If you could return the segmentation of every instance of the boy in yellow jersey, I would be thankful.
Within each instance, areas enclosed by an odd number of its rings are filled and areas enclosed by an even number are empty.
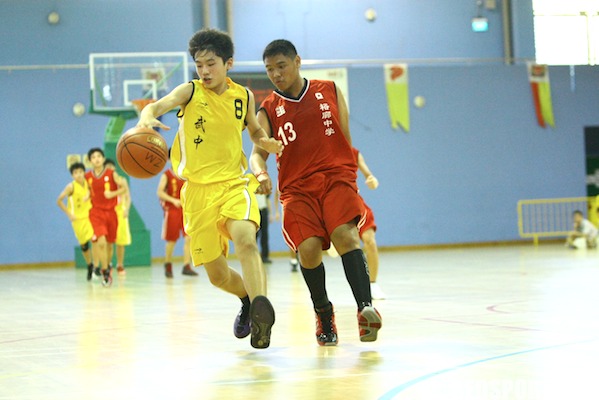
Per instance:
[[[247,127],[252,143],[270,153],[279,153],[283,150],[281,142],[267,136],[256,120],[254,93],[227,78],[227,72],[233,65],[233,44],[228,34],[212,29],[204,29],[194,34],[189,42],[189,53],[194,60],[199,79],[179,85],[164,97],[145,107],[141,113],[137,126],[170,129],[156,118],[179,106],[179,126],[171,150],[171,161],[174,172],[186,182],[180,193],[186,232],[191,238],[191,252],[194,266],[203,265],[212,284],[241,298],[242,306],[234,324],[234,335],[240,339],[251,334],[251,345],[255,348],[267,348],[270,343],[271,328],[275,321],[274,309],[266,296],[266,276],[256,241],[256,232],[261,221],[255,192],[259,185],[257,177],[251,174],[245,175],[248,165],[242,146],[242,131]],[[242,265],[243,277],[227,264],[229,240],[233,241],[236,253]]]
[[[89,218],[89,211],[91,207],[90,192],[85,176],[85,167],[82,163],[76,162],[71,165],[69,169],[73,178],[73,182],[69,182],[57,198],[57,204],[68,217],[71,222],[74,233],[77,239],[80,244],[83,255],[88,267],[87,280],[91,280],[94,266],[92,260],[90,246],[90,241],[93,237],[94,231]],[[67,198],[67,206],[63,201]]]
[[[116,249],[117,273],[120,275],[125,275],[126,273],[124,266],[125,251],[125,247],[130,245],[132,242],[128,217],[131,204],[130,192],[127,181],[124,177],[120,177],[121,185],[127,188],[126,192],[123,194],[118,196],[118,201],[115,210],[117,215],[118,223],[115,245]],[[107,158],[104,163],[105,167],[116,171],[116,166],[113,160]],[[109,250],[109,264],[112,259],[112,247]]]

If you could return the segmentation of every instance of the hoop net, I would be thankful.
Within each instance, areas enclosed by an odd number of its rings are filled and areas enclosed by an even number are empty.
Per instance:
[[[144,108],[149,104],[155,102],[156,100],[152,98],[148,98],[146,99],[137,99],[131,100],[131,102],[134,106],[137,113],[138,117],[143,109]]]

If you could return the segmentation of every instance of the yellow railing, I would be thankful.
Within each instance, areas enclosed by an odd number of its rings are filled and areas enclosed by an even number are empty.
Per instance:
[[[573,224],[572,213],[577,210],[583,212],[590,221],[596,224],[598,219],[597,206],[597,197],[576,197],[574,198],[538,199],[530,200],[520,200],[517,207],[518,211],[518,224],[520,236],[524,238],[533,238],[534,244],[537,245],[540,237],[566,237],[573,228]]]

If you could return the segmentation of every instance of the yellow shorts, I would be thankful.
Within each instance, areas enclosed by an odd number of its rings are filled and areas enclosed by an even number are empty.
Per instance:
[[[256,230],[260,225],[260,214],[255,194],[259,184],[254,175],[249,174],[242,177],[232,180],[211,184],[198,184],[186,182],[181,191],[181,200],[184,213],[184,225],[185,231],[191,238],[191,249],[193,265],[197,266],[214,260],[221,255],[228,256],[230,235],[226,227],[227,219],[252,221],[256,226]]]
[[[126,246],[130,245],[132,241],[131,236],[128,218],[124,218],[122,209],[117,208],[116,210],[118,222],[118,226],[117,231],[115,243],[118,246]]]
[[[82,245],[86,243],[91,240],[94,234],[93,226],[88,218],[78,219],[72,222],[72,226],[75,236],[78,241],[78,243]]]

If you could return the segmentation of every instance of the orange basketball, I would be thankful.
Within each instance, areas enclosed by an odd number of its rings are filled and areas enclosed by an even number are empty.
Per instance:
[[[155,176],[161,172],[166,164],[168,157],[168,147],[165,140],[159,133],[152,129],[141,127],[133,127],[125,132],[118,141],[116,151],[116,155],[118,163],[125,173],[132,177],[143,179]]]

